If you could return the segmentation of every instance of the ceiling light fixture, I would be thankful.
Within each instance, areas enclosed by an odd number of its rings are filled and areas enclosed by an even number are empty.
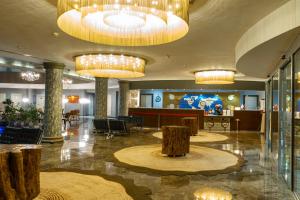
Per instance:
[[[6,64],[6,60],[4,58],[0,58],[0,64]]]
[[[15,61],[11,64],[18,67],[22,67],[24,65],[19,61]]]
[[[171,42],[181,38],[187,34],[189,28],[188,24],[189,18],[189,0],[79,0],[59,0],[57,5],[58,13],[57,23],[61,30],[74,37],[84,40],[103,44],[123,46],[141,46],[156,45]]]
[[[90,55],[83,55],[75,57],[75,69],[78,74],[82,75],[86,75],[95,77],[118,78],[134,78],[143,77],[146,63],[147,62],[143,59],[136,57],[124,55],[100,54],[92,54]]]
[[[230,84],[234,83],[234,77],[235,71],[231,70],[202,70],[204,71],[199,71],[195,73],[195,80],[196,84]]]
[[[33,69],[35,67],[31,64],[26,64],[24,67],[26,68]]]
[[[24,80],[31,82],[38,80],[40,78],[40,74],[32,71],[27,71],[25,72],[21,72],[21,78]]]

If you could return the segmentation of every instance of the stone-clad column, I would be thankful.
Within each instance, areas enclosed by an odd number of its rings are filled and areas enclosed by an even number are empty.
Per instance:
[[[107,118],[107,103],[108,85],[108,79],[106,78],[96,78],[95,87],[95,119],[102,119]]]
[[[43,142],[47,142],[51,143],[58,142],[63,142],[62,131],[62,102],[63,86],[62,84],[64,64],[52,62],[48,62],[44,63],[45,73],[45,94],[44,125]]]
[[[129,97],[130,93],[129,88],[129,82],[127,81],[119,81],[119,111],[119,115],[122,116],[127,116],[128,114]]]

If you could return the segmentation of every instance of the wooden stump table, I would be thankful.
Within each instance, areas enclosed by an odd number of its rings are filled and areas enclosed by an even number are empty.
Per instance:
[[[184,126],[163,126],[162,129],[163,133],[162,148],[162,154],[166,154],[166,155],[175,157],[176,156],[185,156],[186,153],[189,153],[190,135],[190,130],[188,127]]]
[[[198,134],[198,121],[196,117],[185,117],[183,118],[182,119],[182,125],[185,126],[189,127],[190,129],[190,136],[194,136]]]
[[[0,145],[0,200],[31,200],[35,198],[40,192],[40,171],[41,149],[41,145]]]

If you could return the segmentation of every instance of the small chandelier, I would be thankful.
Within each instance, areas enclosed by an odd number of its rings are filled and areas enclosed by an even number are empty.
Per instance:
[[[198,84],[230,84],[234,83],[234,77],[235,71],[231,70],[202,70],[204,71],[199,71],[195,73],[195,83]]]
[[[143,77],[145,68],[146,60],[136,57],[123,55],[101,54],[93,54],[91,55],[83,55],[75,57],[75,69],[78,74],[82,75],[86,75],[95,77],[116,78],[134,78]]]
[[[64,78],[63,77],[62,83],[65,85],[69,85],[73,83],[73,80],[72,79]]]
[[[189,28],[188,24],[189,18],[189,0],[79,0],[59,0],[57,6],[58,14],[57,23],[61,30],[74,37],[84,40],[103,44],[123,46],[142,46],[155,45],[172,42],[181,38],[187,34]]]
[[[21,72],[21,78],[24,80],[31,82],[38,80],[39,80],[40,76],[40,74],[32,71],[28,71],[24,72]]]

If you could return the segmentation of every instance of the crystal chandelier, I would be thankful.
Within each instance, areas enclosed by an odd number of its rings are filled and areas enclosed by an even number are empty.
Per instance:
[[[232,70],[202,70],[204,71],[199,71],[195,73],[195,80],[196,84],[230,84],[234,83],[234,76],[235,72]]]
[[[63,77],[62,83],[65,85],[69,85],[73,83],[73,80],[72,79],[64,78]]]
[[[24,72],[21,72],[21,78],[24,80],[31,82],[38,80],[39,80],[40,76],[40,74],[32,71],[28,71]]]
[[[78,74],[82,75],[86,75],[95,77],[116,78],[136,78],[144,76],[145,60],[140,58],[131,56],[123,55],[101,54],[93,54],[89,55],[83,55],[75,57],[75,69]]]
[[[103,44],[123,46],[142,46],[155,45],[172,42],[181,38],[187,34],[189,27],[188,23],[189,19],[189,0],[79,0],[59,0],[57,5],[58,13],[57,23],[61,30],[74,37],[84,40]]]

